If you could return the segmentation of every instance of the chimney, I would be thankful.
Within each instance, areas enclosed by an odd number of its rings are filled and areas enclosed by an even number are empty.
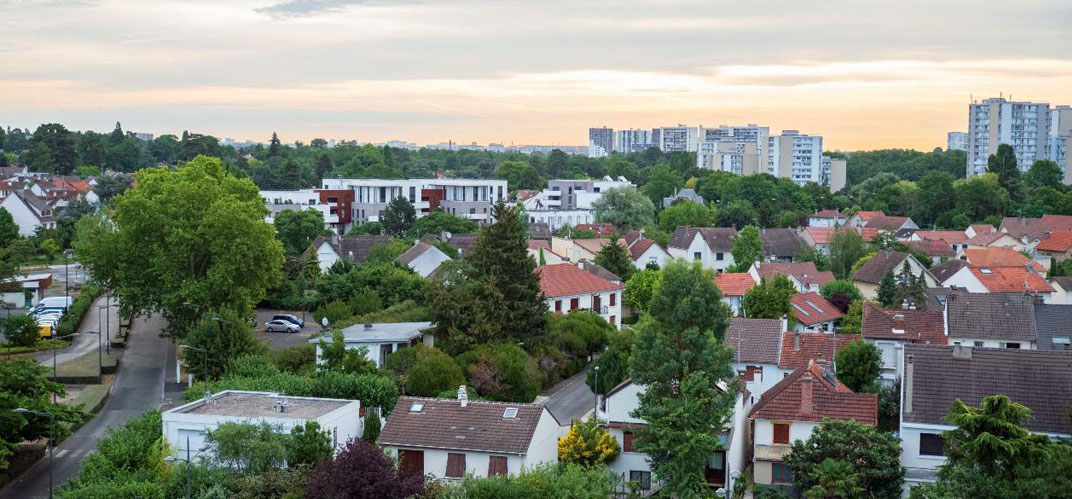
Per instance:
[[[799,331],[794,333],[794,351],[800,351],[801,347],[801,336]]]
[[[904,371],[903,388],[904,392],[903,399],[903,409],[905,414],[910,414],[913,412],[914,374],[913,355],[908,353],[905,357]]]
[[[780,330],[782,333],[787,332],[788,328],[788,324],[787,317],[788,316],[784,315],[780,318],[781,328]]]
[[[810,370],[807,370],[804,374],[801,380],[801,405],[800,409],[802,414],[811,414],[813,410],[813,400],[814,378]]]
[[[331,242],[332,246],[338,246],[339,242],[339,235],[335,233],[334,232],[331,236]]]
[[[953,358],[963,360],[972,360],[972,347],[965,345],[954,345],[953,350]]]
[[[274,405],[274,411],[277,413],[284,414],[289,412],[289,404],[285,396],[283,396],[278,399]]]
[[[207,387],[206,386],[204,393],[204,404],[206,405],[211,403],[212,401],[212,394],[211,390]]]
[[[457,396],[460,403],[460,407],[464,408],[467,407],[468,403],[467,390],[465,384],[459,386],[457,393]]]
[[[905,316],[902,314],[896,314],[893,316],[894,326],[892,332],[895,334],[905,334]]]

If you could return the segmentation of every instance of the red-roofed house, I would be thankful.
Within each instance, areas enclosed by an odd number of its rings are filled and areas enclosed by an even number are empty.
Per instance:
[[[998,247],[1009,248],[1019,252],[1027,247],[1018,239],[1007,233],[1001,232],[993,232],[991,233],[982,233],[974,236],[967,240],[966,245],[966,249],[982,249],[992,247]]]
[[[980,234],[987,234],[997,232],[997,229],[993,225],[987,224],[972,224],[964,231],[966,236],[970,238]]]
[[[597,223],[595,224],[579,224],[575,226],[575,229],[580,230],[590,230],[598,237],[608,237],[617,233],[616,228],[610,223]]]
[[[533,258],[537,265],[541,265],[541,254],[543,257],[543,265],[550,265],[570,263],[569,259],[552,251],[550,244],[546,240],[538,239],[530,239],[527,241],[528,247],[527,253]]]
[[[861,335],[817,333],[794,332],[783,335],[781,354],[779,360],[779,368],[791,371],[807,365],[809,360],[832,361],[837,352],[847,344],[861,339]]]
[[[652,239],[645,237],[643,231],[632,231],[625,236],[624,241],[628,248],[631,256],[637,269],[644,269],[650,264],[654,264],[662,268],[671,257],[667,251],[660,245]]]
[[[818,227],[805,227],[801,234],[802,239],[810,246],[814,248],[824,255],[829,255],[829,242],[834,233],[835,228]],[[872,242],[879,232],[876,228],[864,228],[862,229],[850,229],[857,231],[861,236],[864,242]]]
[[[1035,270],[1029,267],[989,267],[969,266],[961,269],[955,273],[942,284],[946,287],[952,287],[963,288],[969,292],[976,293],[1029,292],[1047,295],[1056,290]]]
[[[766,280],[771,280],[777,275],[786,275],[799,292],[818,291],[825,284],[835,280],[833,273],[828,271],[819,271],[813,262],[782,263],[778,262],[756,262],[749,268],[748,272],[756,283]]]
[[[886,310],[871,302],[865,302],[862,311],[862,335],[864,339],[878,348],[881,355],[881,369],[880,380],[884,387],[892,386],[902,377],[901,362],[905,343],[936,344],[947,344],[943,311],[919,310]]]
[[[554,312],[565,314],[572,310],[590,310],[598,314],[615,327],[619,327],[621,323],[621,300],[624,287],[622,283],[608,280],[571,264],[538,266],[535,271],[540,275],[540,286],[549,309]]]
[[[982,267],[991,267],[1014,266],[1022,267],[1030,266],[1039,272],[1045,272],[1046,268],[1037,262],[1025,256],[1018,251],[1010,248],[998,247],[991,247],[987,248],[970,248],[964,251],[963,259],[973,266]]]
[[[739,310],[741,301],[746,293],[755,286],[755,282],[750,274],[746,273],[722,273],[715,276],[715,281],[717,286],[722,293],[722,301],[729,305],[734,315],[737,315]]]
[[[1072,230],[1064,229],[1058,229],[1050,233],[1048,237],[1039,243],[1035,248],[1037,252],[1049,256],[1057,261],[1063,261],[1072,258]]]
[[[781,460],[789,453],[791,443],[796,440],[806,440],[823,419],[849,420],[873,426],[878,423],[878,394],[855,393],[836,379],[831,366],[811,360],[794,371],[765,393],[758,403],[753,406],[749,418],[753,424],[753,435],[754,483],[778,488],[793,495],[791,473]]]
[[[859,228],[863,227],[870,221],[877,218],[886,216],[884,212],[880,211],[857,211],[848,221],[848,225],[852,227]]]
[[[587,260],[592,261],[602,248],[613,240],[609,238],[575,239],[564,238],[555,236],[551,240],[551,247],[554,252],[562,256],[567,257],[570,261],[575,263],[581,260]],[[621,239],[617,239],[619,244],[627,248],[626,244]]]
[[[791,297],[791,311],[796,321],[794,331],[806,331],[810,332],[817,331],[833,333],[838,322],[842,317],[840,310],[816,292],[798,293]]]

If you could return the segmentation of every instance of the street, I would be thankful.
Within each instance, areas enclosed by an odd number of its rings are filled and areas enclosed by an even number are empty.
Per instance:
[[[100,413],[58,446],[55,450],[55,459],[53,471],[56,488],[78,472],[80,461],[96,450],[98,439],[104,436],[108,428],[122,426],[127,420],[139,416],[147,410],[160,407],[164,400],[165,363],[173,348],[168,340],[159,336],[166,324],[162,316],[155,315],[148,319],[135,318],[126,349],[122,353],[122,363],[110,395]],[[0,491],[0,499],[48,498],[49,484],[49,460],[47,454],[18,479]],[[95,343],[94,335],[84,335]]]
[[[107,316],[102,308],[106,305],[106,296],[101,296],[93,304],[86,314],[78,330],[79,334],[71,338],[71,345],[65,349],[56,352],[56,362],[61,363],[80,356],[86,353],[95,351],[98,347],[98,341],[105,342],[110,338],[115,336],[119,329],[118,300],[114,298],[111,301],[112,306],[107,309]],[[49,367],[53,366],[53,352],[46,352],[35,355],[38,362]],[[101,340],[98,340],[97,331],[103,332],[104,336]]]
[[[547,397],[545,405],[549,412],[562,424],[567,424],[574,420],[582,419],[594,410],[595,402],[595,393],[585,384],[586,369],[557,384],[541,394],[541,397]]]

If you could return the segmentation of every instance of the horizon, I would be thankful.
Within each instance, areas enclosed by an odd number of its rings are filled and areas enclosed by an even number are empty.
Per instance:
[[[126,131],[180,135],[183,130],[243,141],[266,141],[275,131],[286,144],[319,138],[377,143],[399,140],[421,144],[456,143],[585,146],[589,127],[646,128],[683,124],[712,127],[751,123],[824,137],[824,150],[931,149],[944,146],[947,131],[967,131],[968,102],[998,96],[1059,105],[1072,103],[1072,36],[1064,20],[1072,18],[1072,5],[1056,0],[1034,0],[1008,12],[961,0],[936,5],[921,0],[875,5],[838,0],[815,6],[768,1],[726,8],[696,0],[675,0],[661,3],[596,1],[578,5],[554,0],[536,5],[508,0],[463,0],[446,5],[420,0],[298,0],[157,2],[0,0],[0,88],[7,96],[2,125],[28,127],[56,121],[73,130],[110,131],[118,120]]]

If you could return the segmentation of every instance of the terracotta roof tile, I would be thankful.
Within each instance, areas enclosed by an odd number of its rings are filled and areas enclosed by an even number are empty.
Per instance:
[[[967,242],[969,238],[963,231],[939,231],[933,230],[929,231],[925,230],[921,230],[914,233],[921,239],[938,240],[943,241],[949,244],[961,244]]]
[[[928,424],[948,424],[945,420],[951,406],[958,399],[977,408],[984,397],[999,394],[1007,395],[1012,401],[1027,406],[1033,413],[1023,425],[1031,431],[1067,434],[1072,433],[1067,412],[1072,404],[1072,352],[1063,352],[1011,349],[969,348],[960,351],[970,352],[970,359],[954,356],[954,346],[906,345],[905,350],[905,361],[912,364],[911,411],[903,410],[903,421]]]
[[[537,267],[535,271],[539,274],[541,291],[548,297],[571,296],[606,291],[614,291],[623,289],[623,285],[597,276],[570,264],[561,264],[557,265],[548,265]]]
[[[919,310],[885,310],[871,302],[866,302],[863,307],[862,320],[862,337],[872,339],[892,339],[915,343],[947,344],[944,332],[944,317],[942,311]]]
[[[1072,248],[1072,230],[1064,229],[1059,229],[1050,233],[1048,237],[1036,246],[1037,250],[1047,251],[1064,252]]]
[[[381,445],[458,450],[467,450],[520,455],[526,453],[544,409],[542,406],[532,404],[506,403],[470,400],[464,409],[456,399],[405,397],[399,399],[394,409],[390,414],[377,441]],[[515,418],[504,418],[506,408],[517,408],[517,413]],[[424,404],[419,412],[410,410],[415,404]]]
[[[859,211],[855,213],[861,220],[868,221],[878,217],[885,216],[885,213],[881,211]]]
[[[987,224],[974,224],[969,227],[977,234],[981,234],[992,233],[997,231],[993,225]]]
[[[756,419],[806,421],[821,421],[825,418],[841,420],[851,420],[874,426],[878,421],[878,395],[871,393],[855,393],[838,381],[828,367],[820,364],[813,360],[802,366],[770,388],[753,408],[749,418]],[[810,391],[810,400],[804,396]]]
[[[810,333],[793,332],[784,334],[779,364],[782,369],[797,369],[806,365],[809,360],[831,361],[834,354],[846,345],[854,341],[861,339],[861,335],[831,334],[818,332]],[[797,348],[797,338],[801,347]]]
[[[609,236],[617,233],[617,231],[613,224],[607,223],[600,223],[598,224],[579,224],[574,228],[579,229],[585,229],[590,230],[595,233],[596,236]]]
[[[809,216],[809,218],[832,219],[837,219],[841,220],[849,218],[841,213],[837,211],[833,210],[820,210]]]
[[[715,281],[717,286],[724,296],[739,296],[743,297],[747,292],[755,286],[755,282],[749,273],[722,273],[715,276]]]
[[[810,326],[816,324],[824,323],[842,318],[842,312],[816,292],[810,292],[808,293],[798,293],[792,296],[791,303],[791,310],[797,321],[806,326]]]
[[[910,217],[898,216],[893,216],[883,215],[866,220],[864,227],[869,228],[873,228],[884,231],[896,231],[902,228],[907,222],[911,221]]]
[[[977,267],[973,266],[968,269],[990,293],[1020,292],[1024,291],[1042,293],[1049,293],[1054,291],[1053,287],[1040,275],[1035,271],[1020,267]]]
[[[911,247],[919,250],[933,258],[952,257],[957,254],[950,243],[944,240],[925,239],[920,241],[910,241],[906,244]]]
[[[757,262],[755,265],[757,272],[761,279],[769,280],[780,274],[791,276],[806,286],[813,285],[821,286],[834,280],[835,279],[833,273],[828,271],[819,271],[813,262],[796,262],[792,263],[770,262]]]

